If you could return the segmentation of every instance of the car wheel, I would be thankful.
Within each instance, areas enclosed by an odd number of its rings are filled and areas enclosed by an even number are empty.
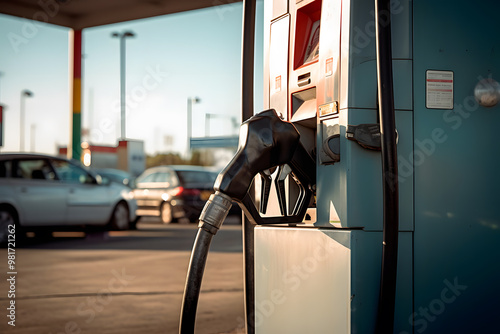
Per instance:
[[[201,213],[199,214],[191,214],[188,218],[188,223],[197,223],[199,222],[199,218]]]
[[[131,222],[129,226],[130,230],[137,230],[137,224],[141,218],[141,216],[137,216],[135,220]]]
[[[129,211],[127,205],[123,202],[119,202],[116,206],[113,212],[111,220],[111,228],[114,230],[128,230],[130,226],[129,215]]]
[[[172,205],[168,202],[163,202],[160,209],[160,216],[162,223],[167,224],[169,224],[175,222],[174,218],[173,217],[173,212]]]
[[[12,210],[8,208],[2,207],[0,209],[0,244],[7,244],[8,240],[9,232],[9,226],[14,226],[17,228],[18,225],[16,221],[16,217]]]

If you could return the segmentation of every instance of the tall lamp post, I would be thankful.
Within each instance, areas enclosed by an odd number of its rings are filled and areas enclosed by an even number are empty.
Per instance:
[[[36,124],[31,124],[30,129],[30,150],[31,152],[35,152],[35,145],[36,141],[35,138]]]
[[[125,97],[125,85],[126,79],[125,75],[126,69],[125,62],[126,64],[126,53],[125,44],[126,38],[131,37],[135,37],[135,33],[131,31],[125,31],[121,33],[115,32],[111,34],[112,37],[120,39],[120,94],[121,116],[121,131],[120,136],[123,141],[126,137],[125,108],[126,104]]]
[[[22,91],[21,90],[20,105],[20,151],[23,152],[24,150],[24,141],[25,137],[24,133],[25,121],[25,98],[28,97],[32,97],[34,93],[26,89]]]
[[[190,144],[190,140],[192,136],[192,104],[195,103],[200,103],[201,101],[202,100],[198,97],[188,97],[187,102],[187,153],[186,157],[189,158],[189,154],[191,149]]]

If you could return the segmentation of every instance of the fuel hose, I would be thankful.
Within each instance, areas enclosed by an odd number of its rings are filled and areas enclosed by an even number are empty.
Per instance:
[[[212,238],[218,231],[226,217],[232,205],[232,201],[230,197],[220,192],[211,195],[204,208],[200,216],[199,228],[192,251],[187,275],[182,304],[179,331],[180,334],[193,334],[195,329],[196,314],[197,308],[205,266]]]
[[[377,70],[379,113],[381,136],[381,147],[383,178],[383,233],[381,278],[378,309],[375,332],[377,334],[384,334],[393,333],[397,274],[399,215],[398,174],[394,101],[392,61],[390,0],[375,0],[376,25]]]

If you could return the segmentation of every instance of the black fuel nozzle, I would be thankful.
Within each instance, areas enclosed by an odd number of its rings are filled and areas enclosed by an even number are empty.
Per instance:
[[[240,130],[239,147],[234,157],[218,176],[213,189],[220,191],[237,200],[242,200],[248,191],[254,177],[258,173],[276,166],[282,165],[291,161],[296,148],[299,145],[300,135],[293,124],[281,120],[274,110],[266,110],[250,118],[241,125]]]
[[[300,142],[300,134],[293,124],[282,120],[272,108],[255,115],[243,123],[240,128],[239,147],[234,157],[218,176],[214,185],[215,192],[206,203],[201,215],[199,227],[214,235],[221,226],[231,207],[231,200],[237,201],[249,220],[256,224],[296,223],[301,222],[305,214],[312,195],[312,186],[315,182],[316,168],[315,162]],[[274,217],[261,217],[260,212],[265,213],[272,180],[270,170],[278,167],[278,176],[275,182],[282,216]],[[290,215],[287,214],[284,181],[289,174],[297,184],[299,189],[299,195],[296,203]],[[261,175],[263,187],[261,194],[261,205],[258,211],[248,191],[257,173]]]
[[[249,220],[255,224],[297,223],[303,220],[312,194],[312,190],[316,177],[316,167],[315,162],[300,142],[300,134],[292,123],[283,121],[274,110],[267,110],[253,116],[241,125],[239,147],[234,157],[218,176],[214,186],[215,194],[211,195],[200,216],[199,230],[194,244],[187,276],[181,312],[180,334],[193,334],[197,306],[208,249],[212,238],[217,232],[225,219],[231,207],[233,199],[238,203]],[[275,179],[282,216],[276,217],[261,217],[259,211],[264,213],[272,182],[271,173],[277,169],[279,176]],[[299,187],[299,194],[298,199],[290,215],[287,216],[284,181],[287,176],[291,176]],[[257,174],[261,175],[263,186],[261,208],[257,210],[249,192],[254,178]]]
[[[218,176],[213,189],[219,193],[228,196],[239,204],[249,219],[257,224],[274,223],[294,223],[302,221],[312,194],[311,188],[315,181],[316,167],[315,162],[300,142],[300,134],[292,123],[284,121],[278,116],[275,110],[271,109],[257,114],[243,123],[240,129],[239,147],[234,157]],[[267,203],[270,186],[270,175],[267,171],[272,168],[285,165],[289,166],[289,170],[300,189],[299,199],[291,215],[286,215],[286,210],[281,207],[282,217],[261,217],[248,192],[255,176],[260,173],[263,180],[263,202]],[[261,205],[260,211],[265,212],[265,205]]]
[[[316,167],[315,162],[300,142],[300,134],[293,124],[282,120],[272,108],[257,114],[241,124],[239,146],[234,157],[218,176],[214,185],[215,193],[206,204],[200,219],[200,227],[215,235],[231,206],[229,198],[237,202],[245,213],[248,219],[257,224],[295,223],[301,222],[305,214],[312,195],[312,188],[316,178]],[[274,217],[261,217],[260,212],[265,213],[271,185],[271,175],[270,170],[275,168],[279,167],[279,177],[275,179],[282,216]],[[287,214],[284,190],[284,179],[288,175],[292,176],[299,189],[299,195],[296,203],[290,215]],[[258,211],[248,191],[257,173],[261,175],[263,186],[261,196],[261,205]]]

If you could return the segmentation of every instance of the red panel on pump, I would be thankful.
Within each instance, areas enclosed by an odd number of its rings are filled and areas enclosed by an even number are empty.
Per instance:
[[[321,6],[322,2],[321,0],[317,0],[297,9],[296,17],[295,36],[294,65],[294,70],[304,65],[313,61],[317,61],[319,50],[319,36],[321,12]]]
[[[317,105],[316,100],[316,87],[318,83],[318,77],[320,46],[320,36],[322,4],[324,0],[304,0],[297,3],[295,0],[291,0],[290,6],[292,21],[290,44],[289,89],[289,104],[290,106],[288,115],[289,119],[297,124],[299,123],[315,132],[316,126]]]

